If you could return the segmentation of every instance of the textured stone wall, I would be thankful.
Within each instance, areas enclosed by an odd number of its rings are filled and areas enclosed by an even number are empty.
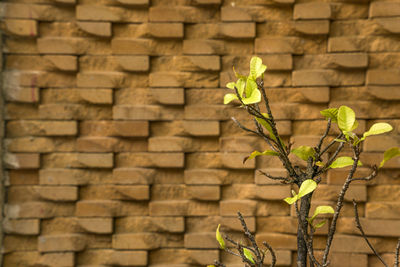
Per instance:
[[[297,145],[315,145],[326,124],[318,112],[324,108],[348,105],[356,111],[360,124],[358,133],[362,133],[378,120],[387,121],[395,127],[392,133],[378,139],[372,137],[365,142],[362,160],[366,165],[379,162],[385,149],[400,144],[400,1],[380,1],[236,0],[7,0],[0,3],[4,41],[3,85],[6,102],[4,112],[6,121],[4,166],[7,170],[3,250],[4,267],[25,266],[158,266],[168,267],[201,266],[219,258],[230,266],[241,263],[216,249],[215,230],[219,222],[223,230],[238,237],[240,227],[235,217],[238,209],[244,214],[251,230],[256,232],[257,241],[267,240],[277,251],[279,266],[295,266],[296,222],[293,211],[282,199],[290,195],[290,186],[272,183],[255,170],[263,169],[275,174],[286,175],[280,163],[270,157],[260,157],[242,164],[242,159],[252,151],[267,149],[262,141],[241,131],[229,120],[233,115],[247,125],[251,125],[250,118],[234,105],[223,106],[224,85],[233,79],[232,66],[246,73],[251,55],[259,55],[268,66],[265,82],[280,131],[286,141],[291,140]],[[393,263],[397,238],[400,234],[400,159],[389,161],[376,179],[368,184],[354,184],[349,192],[333,247],[332,266],[373,267],[380,265],[354,227],[351,199],[358,199],[365,231],[389,263]],[[315,204],[333,204],[345,176],[345,171],[329,171],[314,195]],[[327,227],[315,233],[315,249],[323,249]],[[364,167],[359,176],[369,171]]]

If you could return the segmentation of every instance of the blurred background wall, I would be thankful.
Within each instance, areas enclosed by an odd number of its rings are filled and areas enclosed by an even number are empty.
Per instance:
[[[231,266],[242,266],[238,260],[219,251],[215,239],[215,227],[221,222],[223,231],[239,238],[240,226],[235,216],[240,209],[259,241],[266,240],[276,249],[279,266],[295,266],[296,222],[293,211],[282,199],[290,195],[290,185],[275,184],[255,171],[261,169],[277,175],[285,175],[282,165],[271,157],[260,157],[242,164],[243,158],[253,151],[268,149],[263,141],[240,130],[231,120],[232,116],[252,127],[251,118],[235,105],[223,106],[224,84],[235,79],[231,67],[246,75],[251,55],[259,55],[268,67],[265,82],[280,133],[295,146],[316,144],[326,125],[319,111],[326,108],[347,105],[355,110],[360,124],[357,133],[364,133],[375,121],[386,121],[393,125],[394,130],[384,137],[370,138],[364,144],[363,164],[379,163],[386,148],[400,145],[400,1],[392,1],[224,0],[7,0],[0,4],[3,34],[3,79],[5,131],[4,149],[5,189],[3,256],[4,266],[155,266],[176,267],[205,265],[217,258]],[[349,192],[333,247],[332,266],[372,267],[380,265],[354,227],[351,199],[358,199],[365,231],[389,263],[393,263],[397,238],[400,234],[400,162],[398,158],[389,162],[373,182],[354,184]],[[329,171],[314,195],[315,203],[333,205],[347,171]],[[323,228],[316,233],[315,248],[322,250],[327,229]],[[368,168],[363,168],[357,175],[367,174]]]

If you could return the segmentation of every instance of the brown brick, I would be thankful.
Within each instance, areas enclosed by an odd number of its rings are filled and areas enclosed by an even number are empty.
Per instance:
[[[149,0],[118,0],[116,1],[124,5],[133,6],[145,6],[149,5]]]
[[[374,17],[386,17],[399,16],[400,14],[400,4],[397,2],[386,1],[388,2],[375,2],[371,3],[369,11],[369,17],[373,18]]]
[[[183,88],[161,88],[157,89],[152,87],[151,92],[152,96],[158,103],[166,105],[183,105],[185,101]]]
[[[187,214],[188,205],[188,201],[151,201],[149,205],[150,211],[150,215],[153,216],[183,216]]]
[[[138,39],[118,38],[114,38],[111,43],[113,54],[118,55],[147,55],[151,54],[151,41],[147,39]]]
[[[116,60],[125,71],[135,71],[133,72],[140,71],[148,71],[150,67],[149,56],[143,56],[137,55],[139,56],[122,55],[124,56],[113,56]]]
[[[256,170],[255,173],[255,183],[258,184],[263,185],[268,184],[266,185],[273,184],[280,184],[280,182],[269,178],[262,174],[260,171]],[[281,168],[270,168],[266,169],[259,169],[262,171],[270,175],[278,177],[285,177],[287,176],[287,172],[285,169]]]
[[[264,55],[260,57],[269,70],[277,70],[281,71],[286,70],[292,70],[293,66],[293,64],[292,55],[288,54],[280,54],[276,55],[270,54],[272,55]]]
[[[120,72],[105,72],[100,71],[98,72],[81,72],[77,74],[77,87],[100,88],[118,88],[124,86],[126,81],[124,73]]]
[[[331,17],[331,7],[329,3],[321,3],[315,2],[317,3],[304,3],[296,4],[294,7],[293,19],[330,19]]]
[[[86,240],[84,236],[79,234],[66,234],[62,235],[52,235],[40,236],[38,240],[38,250],[41,252],[54,252],[75,251],[81,251],[85,249],[86,244]]]
[[[304,21],[295,21],[295,25],[294,26],[296,30],[297,31],[304,34],[313,35],[322,35],[329,34],[329,29],[330,23],[329,25],[329,20],[308,20]]]
[[[195,23],[208,21],[214,18],[216,14],[212,10],[202,10],[194,7],[188,6],[153,6],[155,7],[150,7],[149,12],[149,20],[152,22],[178,22]]]
[[[290,186],[280,185],[267,185],[265,186],[257,186],[256,189],[256,197],[260,199],[269,200],[281,200],[289,196],[290,196]]]
[[[180,233],[184,232],[185,226],[184,217],[168,217],[136,216],[134,217],[131,216],[127,217],[118,218],[115,222],[115,231],[121,233],[144,232],[159,232]]]
[[[256,202],[251,200],[226,200],[220,202],[220,215],[223,216],[236,216],[238,211],[240,211],[243,215],[244,216],[254,216],[256,211]]]
[[[101,136],[112,136],[135,137],[144,137],[148,136],[149,132],[149,123],[146,121],[83,121],[80,126],[80,131],[82,135]]]
[[[84,175],[84,171],[83,170],[71,169],[64,169],[58,168],[60,169],[41,169],[39,173],[40,180],[40,184],[45,185],[83,185],[88,183],[88,177]]]
[[[40,224],[38,219],[19,220],[9,219],[5,219],[3,222],[3,228],[4,232],[8,234],[29,235],[38,235],[40,232]]]
[[[163,236],[159,234],[153,233],[137,233],[133,234],[117,234],[113,235],[112,244],[113,249],[123,249],[127,250],[138,249],[145,249],[147,250],[159,248],[163,242]]]
[[[147,251],[113,251],[111,257],[110,261],[108,263],[112,265],[123,266],[143,266],[147,265],[148,261]],[[127,0],[119,0],[120,2],[123,1],[129,1]],[[132,3],[132,0],[128,0],[131,1]],[[135,1],[138,2],[137,0]]]
[[[188,120],[204,120],[209,121],[222,120],[226,120],[228,119],[228,115],[226,111],[226,107],[223,105],[186,105],[185,108],[185,119]]]
[[[160,106],[152,105],[131,106],[125,105],[118,105],[113,107],[113,118],[117,120],[160,120],[162,116],[161,113],[161,108]]]
[[[78,221],[78,225],[85,231],[89,233],[102,234],[111,234],[113,231],[113,222],[112,218],[79,218]]]
[[[303,52],[301,48],[297,44],[300,40],[295,37],[271,37],[267,38],[256,38],[255,41],[255,52],[261,54],[275,54],[279,53],[290,54],[300,54]]]
[[[139,168],[117,168],[113,169],[113,177],[114,183],[119,184],[152,184],[156,172],[155,171],[151,169]]]
[[[149,167],[170,168],[184,168],[184,153],[121,153],[117,155],[116,162],[118,167]]]
[[[219,40],[184,40],[183,43],[183,52],[184,54],[193,55],[211,55],[215,54],[219,55],[224,53],[224,46],[223,41]]]
[[[222,36],[226,38],[241,39],[251,38],[255,38],[256,34],[255,23],[223,23],[219,25],[219,31]]]
[[[391,33],[396,34],[400,33],[400,29],[399,25],[400,21],[398,18],[383,18],[381,19],[376,19],[377,22],[382,28]]]
[[[20,120],[18,121],[11,121],[7,123],[7,133],[11,136],[23,136],[27,135],[40,136],[73,136],[77,134],[77,123],[74,121],[31,121],[33,120],[26,121]]]
[[[369,253],[370,249],[365,241],[362,237],[358,236],[352,236],[346,235],[336,234],[334,240],[333,238],[332,246],[331,248],[332,252],[347,252],[351,251],[354,253]]]
[[[103,37],[110,37],[112,34],[112,30],[111,23],[107,22],[91,22],[81,21],[77,21],[77,24],[79,28],[85,32],[86,32],[93,35]]]
[[[37,40],[38,52],[45,54],[83,54],[87,48],[83,43],[83,39],[79,38],[56,37],[45,37],[43,38],[38,38]]]
[[[374,70],[369,70],[367,71],[366,82],[368,85],[399,85],[400,83],[400,71],[397,69],[388,69],[382,70],[376,69]]]
[[[261,244],[264,240],[276,249],[289,249],[293,250],[297,249],[296,235],[283,234],[273,233],[262,233],[256,235],[256,242]]]
[[[40,166],[40,158],[39,154],[31,153],[18,153],[10,154],[12,153],[8,153],[4,155],[4,166],[9,169],[38,169]]]
[[[399,213],[400,209],[400,204],[395,202],[372,202],[366,204],[366,216],[367,218],[378,219],[399,219],[400,217]]]
[[[218,186],[189,186],[188,189],[188,193],[191,199],[193,199],[203,201],[216,201],[220,199],[220,187]]]
[[[113,168],[113,153],[51,153],[53,154],[48,154],[44,156],[44,162],[47,163],[46,167],[57,168],[61,167],[62,168],[68,167],[81,168]]]
[[[155,152],[182,152],[190,150],[190,149],[193,145],[192,144],[192,139],[185,137],[176,137],[172,136],[170,137],[152,137],[148,139],[148,151]]]
[[[290,217],[286,216],[268,216],[270,217],[265,217],[257,218],[257,224],[258,226],[257,230],[259,233],[268,232],[278,233],[297,234],[297,222],[298,222],[297,218]]]
[[[75,56],[55,55],[47,55],[43,56],[43,58],[50,63],[49,64],[57,70],[64,71],[76,71],[78,70],[77,57]]]
[[[248,156],[249,156],[249,153],[226,153],[226,152],[221,154],[221,158],[223,166],[227,168],[234,169],[254,169],[256,164],[255,160],[250,160],[245,163],[243,163],[243,159]]]
[[[184,176],[185,178],[185,183],[191,185],[216,185],[223,184],[228,176],[228,172],[224,170],[220,170],[214,169],[216,170],[208,169],[192,169],[190,170],[185,170]]]
[[[95,21],[125,22],[134,22],[132,23],[145,22],[147,19],[147,10],[135,9],[125,9],[121,7],[108,6],[96,5],[78,5],[76,8],[76,17],[78,20]]]
[[[400,98],[400,91],[398,90],[398,86],[368,86],[368,93],[372,95],[376,98],[378,99],[385,100],[399,100]]]
[[[117,144],[118,146],[118,139],[110,137],[81,137],[83,138],[78,138],[76,141],[76,150],[80,152],[111,152],[118,151]]]
[[[40,101],[40,95],[39,88],[34,87],[30,88],[26,87],[17,87],[11,88],[12,87],[5,89],[5,99],[8,101],[12,102],[31,103],[35,103]]]
[[[95,200],[91,201],[80,201],[76,203],[76,216],[81,217],[111,217],[115,216],[118,211],[120,207],[120,203],[118,201],[106,200]]]
[[[78,188],[73,186],[59,186],[55,187],[51,186],[39,186],[41,187],[36,187],[36,190],[40,198],[46,200],[63,202],[72,201],[76,201],[78,198]]]
[[[366,68],[368,65],[368,55],[364,53],[338,53],[336,54],[330,54],[329,56],[331,62],[328,64],[333,67],[344,68]]]
[[[148,29],[151,36],[157,38],[183,38],[184,32],[184,28],[182,23],[149,23],[148,25]]]
[[[35,138],[29,137],[22,137],[20,138],[6,139],[5,142],[6,147],[9,152],[35,152],[40,153],[53,152],[55,149],[54,143],[53,143],[52,139],[48,138],[40,137]]]
[[[218,136],[220,132],[219,122],[217,121],[184,121],[183,124],[185,131],[186,132],[191,135],[196,136]]]
[[[366,235],[371,236],[382,236],[397,237],[399,234],[399,222],[396,220],[384,220],[376,219],[378,220],[364,218],[360,218],[360,222],[364,231]],[[341,233],[350,234],[354,235],[359,233],[359,230],[355,226],[353,218],[341,218],[338,222],[338,226],[337,231]]]
[[[70,267],[74,266],[75,260],[75,258],[74,253],[64,252],[60,252],[62,253],[47,253],[41,254],[41,256],[39,260],[38,259],[38,264],[46,265],[51,266]]]
[[[365,43],[361,37],[355,36],[347,36],[343,37],[342,36],[338,37],[330,37],[328,41],[328,52],[356,52],[363,51],[365,48]]]
[[[38,30],[37,21],[33,20],[23,20],[9,19],[5,19],[7,20],[3,20],[1,27],[6,34],[14,35],[18,36],[27,37],[36,37],[38,33]]]
[[[215,239],[215,233],[213,232],[203,232],[201,233],[189,233],[185,234],[184,244],[186,248],[199,248],[203,249],[208,248],[218,248],[218,243]]]

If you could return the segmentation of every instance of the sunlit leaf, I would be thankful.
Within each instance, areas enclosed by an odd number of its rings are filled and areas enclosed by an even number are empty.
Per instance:
[[[350,108],[346,106],[341,106],[338,111],[337,120],[338,118],[338,125],[341,130],[344,131],[350,132],[355,122],[355,115],[354,111]]]
[[[243,98],[243,94],[245,89],[246,84],[246,80],[244,79],[238,79],[236,83],[236,87],[240,96]]]
[[[220,224],[219,224],[216,231],[216,238],[219,243],[221,248],[224,249],[226,248],[225,242],[221,235],[219,230],[220,228]]]
[[[226,87],[230,89],[233,89],[234,91],[236,84],[235,82],[230,82],[226,84]]]
[[[334,139],[334,141],[339,142],[345,143],[346,141],[347,140],[338,139]]]
[[[320,161],[317,161],[315,164],[320,167],[323,167],[324,165],[324,163]]]
[[[266,150],[262,152],[257,151],[253,151],[249,156],[244,158],[243,163],[244,163],[248,160],[252,159],[258,156],[264,155],[275,156],[279,156],[279,153],[271,150]]]
[[[252,253],[247,248],[243,248],[243,253],[246,258],[254,264],[255,264],[255,261],[254,261]]]
[[[301,185],[299,190],[298,197],[299,199],[304,196],[312,192],[316,189],[317,185],[317,184],[314,180],[310,179],[306,179]]]
[[[330,168],[343,168],[348,166],[352,166],[354,162],[354,161],[351,157],[343,156],[345,157],[340,157],[335,160],[329,167]],[[357,164],[358,166],[362,166],[362,164],[359,160]]]
[[[379,168],[383,167],[384,164],[389,160],[395,157],[400,156],[400,148],[398,147],[394,147],[389,149],[384,152],[384,157],[380,164]]]
[[[207,265],[207,267],[217,267],[214,265]]]
[[[224,104],[227,104],[234,100],[236,100],[239,98],[235,95],[237,94],[226,94],[224,97]]]
[[[357,127],[358,129],[359,123],[357,120],[355,120],[353,125],[351,129],[351,131],[355,130]]]
[[[257,84],[256,84],[255,80],[253,80],[249,78],[248,78],[246,82],[246,86],[245,90],[246,96],[245,98],[249,98],[252,95],[253,91],[258,90]]]
[[[320,228],[325,225],[325,223],[328,221],[324,220],[313,226],[315,229]]]
[[[305,161],[307,161],[309,157],[315,158],[315,151],[312,147],[306,146],[301,146],[296,148],[292,150],[291,151],[291,152],[301,159]]]
[[[243,103],[246,104],[252,104],[257,103],[261,101],[261,94],[259,90],[258,89],[254,89],[256,90],[253,90],[251,95],[250,96],[250,97],[242,99]]]
[[[394,129],[393,128],[390,124],[386,123],[374,123],[369,130],[362,135],[364,136],[360,139],[363,140],[367,137],[373,135],[378,135],[384,133],[389,132]]]
[[[288,203],[290,205],[291,205],[298,200],[298,196],[296,195],[293,197],[288,197],[283,200]]]
[[[262,62],[261,58],[257,57],[252,57],[250,63],[250,77],[255,80],[263,74],[267,68],[266,66],[262,64]]]
[[[235,68],[233,66],[233,71],[235,75],[238,79],[242,79],[246,80],[247,78],[247,76],[242,75],[236,72]]]
[[[334,213],[334,209],[330,206],[318,206],[315,210],[313,215],[310,219],[311,223],[315,218],[315,217],[319,215],[320,214],[332,214]]]
[[[329,119],[330,118],[332,122],[338,123],[337,122],[338,109],[336,108],[330,108],[328,109],[327,109],[320,111],[321,115],[322,115],[327,119]]]

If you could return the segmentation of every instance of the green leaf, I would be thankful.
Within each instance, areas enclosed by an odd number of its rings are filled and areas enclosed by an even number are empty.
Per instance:
[[[226,87],[230,89],[233,89],[234,91],[236,84],[235,82],[230,82],[226,84]]]
[[[245,81],[247,80],[243,79],[238,79],[236,83],[236,87],[240,96],[243,98],[243,94],[245,89],[246,82]]]
[[[383,167],[384,164],[389,160],[395,157],[400,156],[400,148],[398,147],[394,147],[389,149],[384,152],[384,157],[380,164],[379,168]]]
[[[338,111],[338,117],[337,115],[339,129],[340,128],[343,131],[350,132],[355,122],[355,115],[354,111],[350,108],[346,106],[341,106]]]
[[[340,139],[334,139],[334,141],[339,142],[345,143],[347,141]]]
[[[236,100],[239,98],[235,95],[237,94],[226,94],[224,97],[224,104],[227,104],[234,100]]]
[[[320,161],[317,161],[315,164],[320,167],[323,167],[324,165],[324,163]]]
[[[252,253],[247,248],[243,248],[243,253],[246,258],[254,264],[255,264],[255,261],[254,261]]]
[[[216,231],[216,238],[219,243],[221,248],[223,249],[227,248],[226,247],[225,243],[221,235],[219,230],[220,226],[220,224],[219,224]]]
[[[324,225],[326,225],[324,224],[328,221],[324,220],[313,226],[315,229],[320,228]]]
[[[207,267],[217,267],[214,265],[207,265]]]
[[[308,161],[309,156],[310,157],[314,158],[315,152],[315,151],[312,147],[306,146],[301,146],[296,148],[292,150],[291,151],[291,152],[301,159],[305,161]]]
[[[340,157],[335,160],[329,167],[330,168],[343,168],[348,166],[352,166],[354,162],[354,160],[350,157],[344,156],[346,157]],[[362,166],[362,164],[359,160],[357,164],[358,166]]]
[[[255,80],[253,80],[250,78],[248,78],[246,82],[246,86],[245,90],[246,96],[245,98],[249,98],[253,93],[253,91],[258,90],[257,84],[256,84]]]
[[[247,76],[242,75],[236,72],[235,68],[233,66],[233,71],[235,75],[238,79],[242,79],[246,80],[247,78]]]
[[[320,214],[332,214],[334,213],[334,209],[330,206],[318,206],[315,210],[313,215],[310,219],[311,223],[315,218],[315,217],[319,215]]]
[[[355,120],[353,125],[351,129],[351,131],[355,130],[357,127],[358,129],[359,123],[357,120]]]
[[[283,200],[288,203],[290,205],[291,205],[298,200],[298,195],[293,196],[295,197],[288,197]]]
[[[362,135],[364,136],[360,139],[363,140],[367,137],[373,135],[378,135],[384,133],[389,132],[393,129],[391,125],[387,123],[374,123],[369,130]]]
[[[298,195],[298,199],[299,199],[304,196],[312,192],[316,189],[317,185],[317,184],[314,180],[310,179],[307,179],[301,184]]]
[[[331,118],[331,121],[337,123],[337,121],[338,109],[336,108],[331,108],[327,109],[320,111],[321,115],[322,115],[327,119]]]
[[[250,97],[242,99],[243,103],[246,104],[252,104],[257,103],[261,101],[261,94],[259,90],[258,89],[254,89],[256,90],[253,90],[251,95],[250,96]]]
[[[252,57],[250,63],[250,74],[249,76],[254,80],[255,80],[263,74],[267,68],[266,66],[262,64],[262,62],[261,58],[257,57]]]
[[[265,155],[275,156],[279,156],[279,153],[271,150],[265,150],[264,152],[254,151],[247,157],[244,158],[243,163],[243,164],[248,160],[252,159],[258,156]]]

